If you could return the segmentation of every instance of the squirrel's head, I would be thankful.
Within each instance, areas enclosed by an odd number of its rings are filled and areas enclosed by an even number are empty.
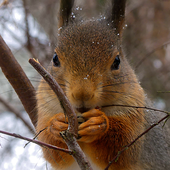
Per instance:
[[[80,112],[84,112],[90,109],[114,104],[122,104],[141,105],[144,99],[139,99],[142,95],[143,91],[138,83],[135,75],[128,63],[122,52],[121,43],[121,39],[124,17],[124,8],[123,12],[112,12],[112,17],[95,20],[91,20],[77,23],[68,20],[71,18],[71,8],[60,8],[60,15],[58,40],[53,59],[49,68],[50,72],[63,89],[66,95],[75,109]],[[48,100],[55,103],[50,106],[54,108],[57,98],[52,90],[44,94],[47,98],[52,98]],[[51,89],[47,84],[45,89]],[[43,89],[44,85],[42,85],[41,92]],[[122,2],[122,9],[124,7]],[[113,10],[117,7],[113,7]]]

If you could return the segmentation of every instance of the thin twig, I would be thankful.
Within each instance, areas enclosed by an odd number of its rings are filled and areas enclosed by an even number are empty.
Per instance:
[[[0,129],[0,133],[10,136],[25,140],[36,144],[40,146],[44,146],[49,148],[50,149],[58,150],[69,154],[72,155],[73,153],[73,152],[67,149],[62,148],[54,146],[55,145],[51,145],[40,141],[36,140],[21,136],[21,135],[13,133],[2,131]]]
[[[67,130],[59,134],[63,135],[62,136],[68,147],[72,152],[73,150],[73,155],[72,155],[77,162],[81,169],[82,170],[92,170],[92,168],[84,153],[78,144],[76,139],[75,136],[77,136],[78,128],[77,116],[76,115],[69,101],[65,95],[63,91],[56,81],[35,59],[30,59],[29,61],[32,66],[38,71],[56,94],[63,108],[65,114],[67,115],[68,119],[69,126]]]
[[[69,132],[70,132],[77,136],[78,129],[78,125],[76,113],[75,112],[67,97],[65,95],[63,91],[59,85],[56,81],[38,62],[34,59],[30,59],[29,61],[30,63],[39,73],[46,81],[50,86],[57,96],[61,104],[61,107],[63,107],[63,109],[68,118],[69,128],[68,126]]]
[[[157,91],[157,93],[170,93],[170,91]]]
[[[126,105],[112,104],[113,105],[108,105],[102,106],[103,108],[106,107],[116,106],[125,107],[138,108],[146,109],[149,110],[161,112],[166,114],[170,115],[170,112],[158,109],[144,106],[138,106]]]
[[[155,123],[147,129],[142,133],[135,139],[130,143],[124,147],[121,151],[119,151],[115,157],[110,161],[108,165],[105,169],[106,170],[108,170],[112,163],[116,161],[117,161],[121,154],[125,151],[131,146],[144,135],[153,128],[159,124],[166,119],[168,119],[170,116],[170,112],[161,110],[159,109],[149,107],[143,106],[145,107],[140,106],[136,106],[122,105],[118,105],[114,104],[116,105],[112,104],[114,105],[106,105],[101,107],[109,107],[113,106],[128,107],[135,108],[139,108],[155,111],[157,111],[167,114],[167,115],[157,122]]]
[[[42,133],[45,129],[46,131],[47,127],[43,129],[37,133],[35,135],[33,139],[36,139],[40,133]],[[25,144],[25,148],[29,143],[31,142],[29,142]]]
[[[106,170],[108,170],[112,163],[116,161],[117,159],[118,161],[118,159],[123,152],[125,151],[131,146],[144,135],[147,133],[153,128],[159,124],[166,119],[168,119],[170,116],[170,115],[166,115],[166,116],[162,118],[162,119],[155,123],[146,130],[135,139],[121,150],[122,151],[119,151],[117,155],[110,161],[108,165],[105,169]]]

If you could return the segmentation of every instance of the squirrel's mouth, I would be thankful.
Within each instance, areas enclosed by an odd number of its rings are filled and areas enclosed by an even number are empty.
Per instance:
[[[82,113],[86,112],[90,110],[90,108],[82,107],[80,108],[76,108],[77,111],[81,113]]]

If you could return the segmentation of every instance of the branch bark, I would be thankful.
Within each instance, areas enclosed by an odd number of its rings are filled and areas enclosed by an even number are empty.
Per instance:
[[[75,112],[66,96],[61,88],[55,80],[35,59],[30,59],[29,61],[30,63],[39,73],[45,80],[56,94],[63,108],[64,112],[68,118],[68,123],[69,125],[67,130],[61,133],[62,136],[68,147],[72,152],[73,150],[73,155],[72,155],[77,162],[81,169],[82,170],[92,170],[92,168],[84,153],[78,144],[76,139],[75,136],[78,136],[78,126],[77,117]]]
[[[14,57],[11,51],[4,41],[2,37],[0,35],[0,66],[2,70],[2,71],[10,83],[13,87],[21,101],[33,124],[35,126],[36,126],[37,118],[36,99],[35,96],[35,90],[30,81],[29,80],[21,67]]]
[[[79,136],[77,135],[78,131],[78,125],[76,113],[75,113],[73,108],[68,99],[65,95],[63,91],[59,85],[55,80],[35,59],[30,59],[29,61],[30,63],[39,73],[45,80],[50,86],[57,96],[60,102],[61,106],[62,107],[63,107],[64,112],[67,117],[68,117],[68,121],[69,125],[68,130],[69,132],[74,134],[75,136]]]
[[[48,144],[34,139],[29,139],[31,138],[24,137],[18,134],[8,132],[4,131],[1,131],[0,129],[0,133],[10,136],[25,140],[36,144],[40,146],[47,147],[50,149],[58,150],[72,155],[73,153],[74,152],[67,150],[69,149],[60,148],[53,145]]]

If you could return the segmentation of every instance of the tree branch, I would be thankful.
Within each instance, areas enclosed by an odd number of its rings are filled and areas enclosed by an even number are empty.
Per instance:
[[[115,106],[126,107],[137,108],[141,108],[154,111],[158,111],[166,114],[168,114],[160,120],[156,123],[155,123],[147,129],[135,139],[130,143],[127,146],[123,147],[123,149],[117,153],[117,155],[113,158],[105,169],[106,170],[108,170],[112,163],[118,160],[119,156],[131,146],[139,139],[154,127],[156,126],[166,119],[168,119],[170,116],[170,112],[154,108],[143,106],[145,107],[140,106],[136,106],[124,105],[116,105],[118,104],[114,105],[115,104],[111,105],[106,105],[101,107],[108,107]]]
[[[29,80],[21,67],[14,57],[8,46],[6,44],[1,36],[0,37],[0,66],[2,70],[2,71],[10,83],[13,87],[21,101],[33,124],[35,126],[36,126],[37,118],[36,99],[35,96],[35,90],[34,88]]]
[[[49,148],[50,149],[58,150],[69,154],[72,155],[73,153],[74,152],[67,150],[69,149],[60,148],[53,145],[48,144],[34,139],[32,139],[25,137],[22,136],[17,134],[3,131],[0,130],[0,133],[10,136],[25,140],[36,144],[40,146],[44,146]]]
[[[35,59],[30,59],[29,61],[32,66],[37,70],[49,85],[56,94],[63,108],[64,112],[68,118],[68,121],[69,125],[67,130],[61,133],[61,134],[67,145],[70,150],[74,152],[73,156],[74,158],[77,162],[82,170],[92,170],[92,168],[84,153],[78,144],[76,139],[75,136],[77,136],[78,129],[78,125],[77,118],[76,114],[69,101],[61,88],[55,80]]]
[[[69,129],[68,131],[76,136],[77,136],[78,130],[78,125],[76,113],[75,113],[73,108],[68,99],[65,95],[63,91],[59,85],[55,80],[35,59],[30,59],[29,61],[30,63],[39,73],[46,81],[50,86],[57,96],[64,111],[66,116],[68,116],[69,125],[68,129]]]
[[[106,107],[116,106],[125,107],[137,108],[148,109],[149,110],[161,112],[166,114],[170,115],[170,112],[158,109],[144,106],[138,106],[126,105],[122,105],[116,104],[114,105],[113,103],[112,105],[108,105],[102,106],[103,108]]]
[[[113,158],[105,169],[106,170],[108,170],[112,163],[118,160],[119,156],[131,146],[144,135],[149,132],[152,128],[156,126],[166,119],[170,117],[169,113],[168,115],[167,115],[157,122],[155,123],[146,130],[135,139],[129,144],[126,146],[120,151],[119,151],[117,155]]]

